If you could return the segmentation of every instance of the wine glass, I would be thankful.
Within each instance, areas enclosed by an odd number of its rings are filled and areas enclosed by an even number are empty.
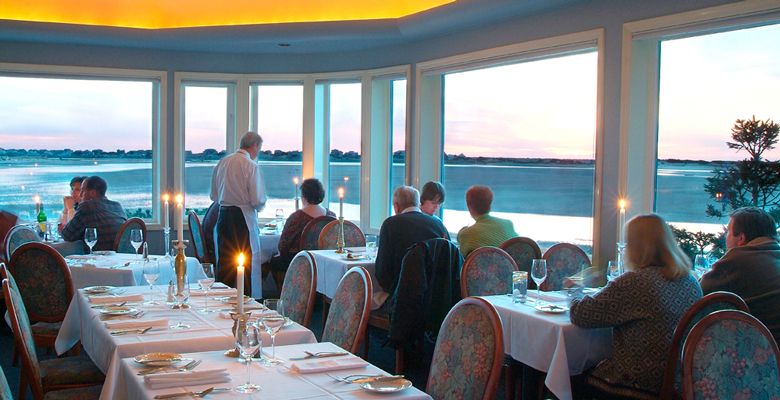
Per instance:
[[[708,266],[708,261],[706,256],[702,254],[696,254],[694,262],[694,270],[697,276],[700,278],[707,272]]]
[[[190,291],[188,282],[185,276],[183,287],[181,291],[176,290],[174,293],[174,297],[176,301],[176,306],[179,310],[179,316],[183,315],[183,309],[188,308],[187,303],[190,296]],[[171,325],[170,328],[180,330],[189,329],[190,325],[186,324],[180,319],[175,325]]]
[[[89,254],[93,254],[93,247],[96,245],[97,241],[97,230],[98,229],[89,227],[85,229],[85,233],[84,240],[85,242],[88,246],[90,250]]]
[[[235,391],[242,393],[252,393],[261,389],[258,385],[251,384],[250,373],[251,375],[251,362],[254,355],[259,349],[262,343],[260,333],[257,326],[253,324],[247,323],[236,330],[236,344],[247,366],[247,381],[246,383],[235,388]]]
[[[150,301],[149,301],[144,304],[150,305],[154,305],[158,304],[154,299],[154,284],[158,278],[160,274],[160,269],[159,262],[155,260],[146,259],[143,263],[143,276],[146,281],[149,285],[150,289],[151,297]]]
[[[608,260],[607,271],[607,279],[608,281],[612,281],[617,278],[620,274],[620,269],[618,263],[612,260]]]
[[[130,234],[130,239],[132,247],[135,249],[135,253],[138,254],[138,251],[142,244],[144,240],[143,235],[141,229],[131,229]]]
[[[282,360],[275,358],[275,337],[278,332],[286,323],[286,319],[283,314],[282,300],[278,299],[266,299],[263,304],[270,310],[276,311],[276,313],[271,315],[265,316],[260,319],[260,322],[271,337],[272,341],[272,351],[271,358],[266,360],[270,364],[278,364],[282,363]]]
[[[205,291],[205,301],[204,308],[198,311],[204,313],[208,313],[213,311],[208,309],[208,304],[209,290],[213,285],[215,281],[213,263],[202,263],[201,266],[205,276],[206,277],[198,280],[201,289]]]
[[[536,303],[537,305],[541,304],[540,290],[540,286],[545,280],[547,276],[547,269],[546,260],[542,259],[533,259],[532,263],[531,276],[537,286],[537,296]]]
[[[283,209],[276,209],[275,211],[276,225],[276,230],[279,231],[281,230],[283,226],[284,214]]]

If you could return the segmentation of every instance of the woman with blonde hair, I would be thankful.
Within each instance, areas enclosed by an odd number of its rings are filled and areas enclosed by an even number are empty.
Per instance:
[[[598,397],[657,399],[660,390],[667,354],[676,325],[687,309],[702,296],[701,288],[690,272],[691,263],[686,254],[680,249],[668,224],[658,215],[648,214],[635,217],[626,224],[626,272],[611,282],[596,294],[572,299],[570,318],[573,324],[585,328],[613,328],[613,355],[599,364],[589,372],[586,379],[589,387],[599,392]]]

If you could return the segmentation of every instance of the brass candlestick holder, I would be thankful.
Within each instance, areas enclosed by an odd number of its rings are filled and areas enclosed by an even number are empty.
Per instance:
[[[232,331],[235,337],[239,330],[245,329],[250,317],[250,313],[246,312],[244,314],[240,314],[236,312],[230,312],[230,316],[233,321]],[[223,353],[226,357],[237,358],[240,356],[240,351],[237,346],[233,348],[228,350]]]
[[[339,254],[343,254],[345,252],[344,248],[345,244],[344,233],[344,220],[343,216],[339,218],[339,229],[337,243],[337,248],[335,252]]]
[[[177,253],[174,262],[174,270],[176,278],[176,295],[181,294],[187,284],[186,278],[187,272],[186,260],[185,251],[188,240],[177,241],[179,240],[175,241],[175,248],[177,249]]]

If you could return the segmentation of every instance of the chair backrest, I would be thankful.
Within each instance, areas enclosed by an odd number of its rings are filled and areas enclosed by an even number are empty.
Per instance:
[[[530,278],[532,262],[533,259],[540,259],[542,256],[541,249],[533,239],[525,237],[514,237],[502,243],[499,247],[510,255],[510,256],[515,262],[519,271],[524,271],[528,273]],[[529,289],[536,289],[536,284],[532,279],[528,279]]]
[[[0,400],[12,400],[13,398],[11,391],[10,386],[1,366],[0,368]]]
[[[748,313],[737,310],[722,310],[707,315],[692,328],[683,348],[683,395],[685,399],[776,399],[780,393],[780,351],[770,331],[757,319]]]
[[[735,294],[730,292],[717,291],[709,294],[700,299],[685,312],[678,323],[673,336],[667,357],[667,362],[660,394],[660,398],[669,399],[682,399],[682,379],[681,374],[682,346],[694,325],[706,316],[716,311],[725,310],[739,310],[749,313],[749,308],[742,298]]]
[[[461,273],[460,283],[461,287],[461,297],[506,294],[511,292],[512,272],[517,270],[517,266],[509,254],[497,247],[480,247],[469,254],[464,263]]]
[[[143,236],[143,240],[147,242],[147,229],[144,221],[140,218],[135,217],[127,220],[121,225],[115,238],[113,247],[116,252],[123,253],[129,253],[134,254],[138,252],[132,247],[130,239],[130,233],[132,229],[141,229]]]
[[[285,316],[302,325],[308,328],[313,310],[316,291],[317,273],[315,260],[309,251],[302,251],[293,258],[285,275],[280,297],[282,301]]]
[[[318,249],[336,249],[339,235],[339,220],[329,222],[323,227],[318,240]],[[350,221],[345,220],[343,223],[344,233],[344,247],[352,247],[365,246],[365,235],[359,227]]]
[[[363,338],[367,326],[372,294],[372,287],[369,273],[362,267],[353,267],[343,276],[336,290],[323,331],[322,342],[331,342],[354,354],[358,351],[361,338]]]
[[[42,240],[34,229],[27,225],[16,225],[7,233],[5,240],[5,260],[9,261],[12,255],[17,248],[26,243],[33,242],[39,242]]]
[[[504,355],[504,348],[501,322],[498,313],[490,303],[480,298],[470,297],[462,300],[449,312],[439,332],[434,352],[426,388],[426,392],[435,399],[493,399],[497,388]]]
[[[201,224],[198,216],[194,211],[190,210],[188,213],[188,220],[190,236],[190,242],[193,247],[194,253],[199,262],[211,262],[208,258],[205,251],[205,241]]]
[[[589,268],[591,264],[589,257],[581,248],[573,244],[565,243],[559,243],[549,248],[544,254],[542,258],[546,260],[547,270],[547,277],[544,282],[540,285],[540,290],[550,291],[563,289],[563,283],[566,278],[580,272],[583,268]]]
[[[2,288],[3,294],[11,322],[11,326],[14,333],[16,346],[20,353],[26,378],[31,387],[34,399],[43,398],[43,389],[41,379],[40,370],[30,321],[21,296],[15,284],[13,284],[13,277],[6,271],[8,278],[2,280]]]
[[[320,216],[312,220],[303,228],[300,240],[300,250],[317,250],[320,234],[325,225],[337,219],[330,216]]]
[[[74,293],[73,285],[70,270],[62,256],[53,248],[43,243],[26,243],[19,247],[12,256],[8,266],[8,271],[15,276],[18,290],[21,294],[29,319],[34,321],[53,322],[59,322],[63,320]]]

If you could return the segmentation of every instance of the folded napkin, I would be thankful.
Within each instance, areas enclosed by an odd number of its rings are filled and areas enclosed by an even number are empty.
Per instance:
[[[220,288],[216,289],[212,288],[212,289],[208,291],[208,296],[235,296],[237,292],[235,288]],[[190,290],[190,296],[205,296],[207,292],[199,289],[197,290]]]
[[[132,294],[134,295],[114,296],[89,296],[89,301],[94,304],[109,304],[127,302],[131,302],[144,301],[144,298],[142,294]]]
[[[540,296],[538,296],[541,300],[545,301],[554,302],[562,302],[568,300],[567,294],[563,292],[541,292]],[[534,290],[528,290],[527,296],[533,298],[537,298],[537,292]]]
[[[277,315],[277,312],[273,310],[252,310],[250,315],[250,319],[257,319],[263,317]],[[232,319],[231,312],[227,311],[222,311],[219,313],[219,317],[225,319]]]
[[[144,379],[145,384],[152,390],[176,387],[202,385],[229,382],[231,379],[226,369],[212,369],[210,370],[189,371],[146,375]]]
[[[154,318],[156,319],[134,320],[126,320],[106,321],[105,325],[109,330],[122,329],[147,328],[145,327],[167,327],[169,324],[169,320],[166,318]]]
[[[340,357],[314,358],[309,360],[297,361],[291,363],[291,370],[301,374],[325,372],[329,371],[351,369],[361,368],[367,366],[368,364],[365,360],[353,355]]]

